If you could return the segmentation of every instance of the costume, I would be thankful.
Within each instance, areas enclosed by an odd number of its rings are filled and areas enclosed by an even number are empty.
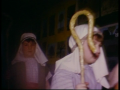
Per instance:
[[[17,53],[16,56],[12,62],[12,74],[15,76],[11,78],[12,82],[12,83],[16,84],[13,87],[13,88],[24,89],[26,88],[26,83],[38,83],[40,90],[41,88],[44,89],[45,87],[45,81],[49,79],[49,78],[53,75],[49,72],[50,73],[46,72],[46,62],[48,61],[41,49],[36,40],[36,36],[34,34],[30,33],[24,33],[21,37],[21,43],[20,45]],[[26,58],[23,56],[22,47],[22,42],[27,39],[28,38],[29,38],[33,39],[36,43],[36,48],[35,53],[33,58]]]
[[[53,77],[51,85],[51,89],[75,89],[75,86],[80,83],[80,73],[79,56],[79,50],[77,46],[76,47],[76,43],[72,36],[71,36],[69,40],[69,45],[72,51],[72,53],[57,61],[56,62],[55,69],[55,73]],[[96,62],[90,65],[85,65],[85,79],[86,83],[88,80],[89,86],[88,84],[89,89],[101,89],[103,85],[105,88],[109,88],[109,85],[105,77],[107,74],[108,76],[108,70],[106,64],[104,55],[103,50],[104,49],[100,48],[101,53],[98,59],[97,61],[96,59]],[[75,27],[76,32],[79,38],[82,39],[87,36],[88,32],[88,25],[86,24],[82,25],[80,25]],[[94,33],[98,33],[102,35],[102,34],[95,26],[94,28]]]

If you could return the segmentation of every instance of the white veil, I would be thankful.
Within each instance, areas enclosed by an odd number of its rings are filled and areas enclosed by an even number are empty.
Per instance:
[[[35,40],[36,44],[36,48],[34,56],[35,60],[43,66],[45,66],[45,62],[49,61],[48,60],[45,56],[41,49],[36,40],[36,36],[32,33],[25,33],[21,36],[21,40],[20,38],[21,42],[28,38],[33,38],[31,39]],[[27,59],[24,59],[22,49],[22,44],[20,44],[18,51],[15,57],[12,62],[12,64],[15,64],[17,62],[23,61],[23,62]]]

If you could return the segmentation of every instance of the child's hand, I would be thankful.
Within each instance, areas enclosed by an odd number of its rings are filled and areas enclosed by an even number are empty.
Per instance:
[[[76,89],[89,89],[87,88],[88,84],[86,81],[85,83],[81,83],[76,86]]]

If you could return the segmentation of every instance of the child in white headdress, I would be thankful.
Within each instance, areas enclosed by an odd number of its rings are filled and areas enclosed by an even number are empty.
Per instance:
[[[22,34],[21,38],[21,42],[17,53],[13,61],[12,62],[12,72],[13,76],[11,80],[12,80],[13,84],[12,82],[13,86],[11,87],[18,89],[42,89],[49,88],[48,86],[46,87],[45,85],[49,85],[48,80],[51,76],[51,73],[46,73],[46,62],[48,61],[38,44],[36,40],[36,36],[32,33],[26,33]]]
[[[105,59],[102,47],[103,36],[101,32],[97,29],[99,28],[94,27],[94,31],[93,38],[94,43],[97,50],[97,51],[94,55],[89,48],[87,41],[88,27],[88,25],[86,24],[82,25],[80,25],[75,27],[75,30],[80,40],[81,38],[84,52],[84,71],[85,83],[81,83],[80,79],[81,77],[81,72],[79,62],[79,50],[77,45],[75,41],[72,36],[70,37],[69,41],[69,45],[72,51],[72,53],[57,61],[56,60],[55,69],[55,74],[53,76],[51,85],[51,89],[88,89],[86,88],[93,89],[102,89],[102,86],[106,88],[109,88],[109,85],[107,81],[105,76],[108,75],[108,70],[107,68]]]

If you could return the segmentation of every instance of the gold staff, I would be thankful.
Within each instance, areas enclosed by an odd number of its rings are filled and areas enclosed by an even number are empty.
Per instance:
[[[97,52],[96,51],[96,49],[92,40],[93,33],[94,19],[93,15],[88,11],[86,10],[83,10],[76,12],[72,17],[70,21],[70,23],[69,27],[72,35],[78,45],[78,46],[80,53],[80,61],[81,75],[81,82],[84,83],[84,67],[83,52],[83,47],[81,43],[81,41],[77,35],[74,28],[75,23],[78,16],[83,14],[87,16],[88,20],[88,36],[87,41],[88,39],[88,44],[93,53]]]

